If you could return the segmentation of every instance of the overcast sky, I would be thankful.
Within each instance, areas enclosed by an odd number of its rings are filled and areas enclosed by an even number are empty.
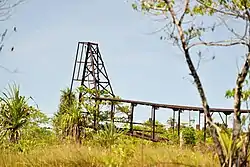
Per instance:
[[[8,83],[14,81],[21,85],[21,93],[34,97],[42,111],[51,116],[56,110],[59,102],[60,90],[70,86],[72,72],[77,43],[79,41],[90,41],[99,43],[101,53],[113,87],[115,94],[125,99],[150,101],[171,104],[201,106],[200,99],[196,89],[187,78],[189,72],[183,56],[179,49],[175,47],[169,42],[160,40],[161,33],[149,34],[160,28],[164,24],[155,21],[149,17],[133,10],[130,3],[123,0],[111,0],[107,1],[93,0],[76,0],[72,1],[60,0],[28,0],[23,4],[15,9],[11,18],[7,21],[1,23],[1,29],[8,28],[17,27],[17,33],[11,35],[6,41],[4,51],[0,53],[0,64],[12,70],[18,69],[19,74],[11,74],[4,69],[0,69],[1,82],[0,83],[0,89],[4,89]],[[224,98],[225,91],[234,86],[237,71],[236,64],[236,58],[242,55],[243,51],[236,47],[222,49],[211,49],[204,53],[209,58],[215,55],[216,57],[214,61],[206,61],[201,63],[199,72],[211,107],[218,107],[231,108],[233,104],[232,100],[228,100]],[[136,116],[135,120],[144,120],[149,118],[150,108],[136,110]],[[159,110],[156,118],[164,123],[172,113],[170,110]],[[216,36],[227,36],[227,32],[219,31],[214,34]],[[187,121],[187,111],[181,121]],[[9,51],[12,45],[16,46],[14,52]],[[197,112],[191,115],[197,119]]]

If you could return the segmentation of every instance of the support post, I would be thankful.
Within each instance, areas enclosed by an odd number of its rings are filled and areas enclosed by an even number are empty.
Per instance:
[[[131,107],[130,111],[131,109],[130,118],[130,133],[133,134],[133,124],[134,110],[135,104],[131,103],[131,104],[130,108]]]
[[[93,127],[96,132],[97,128],[97,111],[95,110],[94,109],[93,118],[94,116],[93,121]],[[95,104],[96,106],[97,102],[95,99]],[[97,107],[97,110],[99,110],[99,107]]]
[[[219,115],[224,125],[225,124],[226,124],[220,112],[218,112]]]
[[[178,125],[177,129],[178,133],[178,136],[180,136],[180,116],[181,110],[178,110]]]
[[[204,144],[206,141],[206,116],[204,112]]]
[[[171,125],[173,129],[173,133],[174,133],[175,127],[175,110],[173,110],[173,114],[172,125]]]
[[[189,124],[188,122],[189,126],[191,126],[191,114],[189,110]]]
[[[228,121],[227,114],[225,114],[225,122],[226,126],[228,126],[228,122],[226,121]]]
[[[115,107],[113,102],[111,102],[111,114],[110,112],[111,116],[110,114],[111,118],[112,123],[114,123],[114,111]]]
[[[155,110],[156,110],[155,106],[152,106],[151,114],[152,122],[152,139],[155,140]]]
[[[70,90],[70,94],[71,95],[73,87],[74,77],[77,64],[78,54],[80,45],[79,44],[78,42],[77,49],[75,59],[75,61],[73,71],[71,83]],[[70,97],[72,96],[69,96],[69,98]]]
[[[200,126],[201,120],[200,116],[201,118],[201,111],[199,111],[199,121],[198,119],[199,123],[199,128]]]

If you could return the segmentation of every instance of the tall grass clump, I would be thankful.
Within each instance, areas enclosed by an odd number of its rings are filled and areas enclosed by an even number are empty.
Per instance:
[[[175,167],[180,166],[218,166],[217,161],[211,158],[212,157],[210,153],[205,154],[195,151],[188,149],[181,149],[176,146],[169,146],[164,144],[156,145],[149,143],[144,143],[143,149],[140,145],[127,144],[130,142],[126,141],[124,145],[121,141],[115,145],[112,145],[111,149],[112,151],[108,148],[100,146],[74,145],[63,145],[53,146],[41,149],[36,149],[27,153],[23,153],[11,152],[5,151],[1,153],[0,158],[0,166],[7,167],[77,167],[85,167],[110,166],[115,167],[119,166],[121,167],[130,166],[134,167],[143,166],[171,166]]]

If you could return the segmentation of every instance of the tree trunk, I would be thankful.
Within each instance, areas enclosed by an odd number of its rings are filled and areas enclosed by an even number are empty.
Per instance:
[[[11,131],[10,137],[10,141],[11,143],[15,143],[15,136],[14,132]]]
[[[17,144],[19,139],[19,135],[18,131],[14,130],[11,130],[10,135],[10,139],[9,139],[11,143],[16,144]]]
[[[240,111],[241,105],[242,90],[243,84],[244,82],[248,73],[250,64],[250,53],[248,53],[247,58],[243,66],[240,74],[238,75],[236,83],[234,98],[234,113],[233,132],[233,145],[235,145],[236,139],[238,139],[240,137],[241,127],[241,117],[240,119],[241,113]],[[243,167],[246,166],[247,161],[246,163],[245,159],[247,159],[247,154],[241,153],[243,152],[247,153],[248,145],[249,140],[246,144],[247,144],[244,149],[242,148],[237,151],[236,154],[233,155],[233,165],[238,165],[238,164]]]
[[[220,162],[221,165],[224,164],[225,160],[225,157],[223,153],[222,147],[218,138],[218,135],[216,131],[215,127],[213,127],[211,123],[212,123],[212,119],[210,113],[209,105],[208,105],[204,90],[198,75],[195,69],[190,56],[189,53],[189,52],[186,48],[185,53],[185,55],[186,61],[190,70],[192,76],[193,76],[195,84],[196,84],[201,99],[204,112],[208,121],[209,129],[211,135],[214,141],[216,147]],[[186,45],[184,42],[184,49]]]
[[[76,143],[77,144],[81,144],[81,137],[80,139],[81,135],[81,131],[80,133],[81,129],[80,126],[78,124],[74,124],[73,129],[73,136]]]
[[[210,133],[213,139],[216,146],[219,159],[221,165],[224,164],[225,160],[225,156],[223,153],[222,147],[219,141],[217,133],[215,129],[216,128],[212,126],[212,120],[208,103],[200,79],[194,66],[190,55],[184,34],[184,32],[181,24],[179,20],[177,19],[175,11],[173,9],[170,4],[169,0],[164,0],[164,1],[167,5],[173,21],[173,24],[175,24],[178,30],[178,32],[181,42],[182,48],[184,52],[185,59],[195,83],[199,93],[201,100],[204,112],[205,116],[206,115],[209,127]]]
[[[240,162],[241,160],[241,164],[245,164],[245,166],[248,166],[248,151],[250,140],[250,125],[248,125],[248,130],[246,140],[244,142],[242,154],[241,158]]]

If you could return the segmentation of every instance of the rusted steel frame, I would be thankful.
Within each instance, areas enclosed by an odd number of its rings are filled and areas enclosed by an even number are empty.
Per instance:
[[[90,58],[92,70],[91,73],[92,71],[92,75],[94,79],[94,86],[95,90],[100,90],[97,88],[99,88],[96,82],[97,81],[96,79],[94,65],[94,55],[92,51],[93,48],[92,47],[89,42],[88,44],[87,55],[89,55],[88,52],[89,54],[88,49],[90,52]],[[94,128],[96,131],[98,126],[98,122],[97,118],[99,117],[100,108],[99,110],[99,103],[96,107],[98,108],[96,109],[98,110],[94,111]],[[95,95],[98,99],[99,95],[98,92],[97,91]],[[82,79],[82,82],[84,82],[84,79]],[[84,74],[83,72],[83,76],[84,78]],[[86,57],[87,59],[87,56]]]
[[[200,131],[201,119],[201,112],[199,110],[199,120],[198,118],[199,124],[199,129]]]
[[[180,115],[182,111],[180,110],[178,110],[178,121],[177,132],[179,137],[180,135],[180,118],[181,120]]]
[[[77,49],[75,59],[74,67],[72,77],[70,90],[70,94],[72,91],[74,78],[76,67],[78,55],[78,51],[79,51],[80,44],[78,42]]]
[[[170,141],[166,138],[159,137],[158,139],[152,139],[152,137],[153,136],[142,133],[138,132],[140,133],[137,132],[133,134],[129,133],[127,134],[129,135],[143,139],[148,140],[150,140],[154,142],[165,141]]]
[[[220,112],[218,113],[224,125],[225,124],[226,124],[223,118],[222,117],[221,113]]]
[[[77,60],[77,63],[79,63],[78,71],[77,76],[77,81],[79,78],[80,73],[81,65],[83,62],[81,61],[82,59],[84,49],[84,45],[82,45],[81,50],[80,57],[80,61],[78,62]]]
[[[78,42],[81,44],[86,44],[97,45],[97,43],[87,42]]]
[[[113,102],[111,102],[111,113],[110,114],[111,120],[114,124],[114,114],[115,106]]]
[[[223,114],[226,116],[225,121],[225,125],[228,126],[227,122],[228,120],[227,121],[227,116],[231,114],[225,113]]]
[[[82,75],[81,84],[81,86],[84,86],[84,80],[86,79],[84,79],[87,67],[88,54],[90,47],[89,49],[89,45],[85,46],[87,47],[86,50],[85,60],[84,63],[85,61]],[[81,99],[82,95],[82,93],[79,94],[79,99]],[[81,46],[84,47],[84,46],[85,45]]]
[[[100,97],[99,100],[112,101],[122,102],[129,103],[137,104],[141,105],[154,106],[160,108],[166,108],[178,110],[195,111],[200,111],[202,114],[204,111],[202,107],[185,106],[177,105],[175,105],[163,104],[147,102],[143,101],[129,100],[113,98],[108,98]],[[229,109],[215,108],[210,108],[210,112],[218,112],[233,113],[233,109]],[[247,113],[250,111],[248,110],[241,110],[242,113]]]
[[[97,113],[99,113],[99,104],[97,104],[97,100],[96,99],[95,104],[97,110],[94,110],[94,121],[93,119],[94,126],[94,130],[97,130],[98,123],[97,122],[97,117],[98,119]]]
[[[175,125],[175,110],[173,110],[173,114],[172,125],[171,125],[173,129],[173,133],[174,133]]]
[[[130,118],[129,122],[130,120],[130,133],[133,133],[133,122],[134,112],[134,108],[136,105],[135,104],[131,104],[130,109],[131,107],[130,111],[131,109]]]
[[[144,132],[142,133],[146,132],[150,132],[151,134],[150,135],[152,139],[152,130],[138,129],[133,129],[133,132]],[[164,132],[156,131],[155,130],[155,134],[164,134]],[[119,128],[121,129],[128,130],[127,128]],[[130,132],[129,131],[129,133],[130,133]]]
[[[100,68],[98,68],[98,71],[102,73],[105,78],[107,79],[107,83],[110,87],[111,92],[109,92],[114,98],[115,96],[115,95],[112,88],[110,80],[108,76],[107,70],[106,70],[103,59],[101,57],[101,52],[100,54],[98,43],[97,45],[96,43],[97,47],[96,53],[99,58],[99,59],[102,64],[102,69],[104,70],[104,74]],[[106,88],[103,89],[108,90]],[[99,61],[98,62],[99,64]]]
[[[152,125],[152,138],[154,141],[155,137],[155,120],[156,122],[155,115],[155,110],[158,108],[154,106],[153,105],[151,111]]]
[[[130,124],[130,118],[129,121],[122,121],[114,120],[114,122],[121,123],[126,123]],[[145,125],[145,123],[136,122],[132,122],[133,124],[134,126],[134,124],[141,125]],[[160,127],[163,125],[155,125],[155,127]],[[108,119],[107,121],[112,121]]]
[[[204,144],[206,141],[206,123],[207,125],[206,120],[206,116],[204,112]]]
[[[228,122],[227,114],[225,114],[225,118],[226,116],[225,121],[226,126],[228,126],[227,120]]]

